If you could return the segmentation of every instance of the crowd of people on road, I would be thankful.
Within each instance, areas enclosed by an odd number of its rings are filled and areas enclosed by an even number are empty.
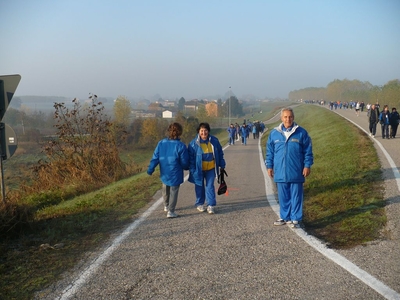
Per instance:
[[[364,112],[364,107],[366,108],[369,125],[369,131],[371,137],[376,137],[377,125],[378,124],[382,125],[381,126],[382,139],[392,139],[396,137],[400,119],[399,113],[398,113],[396,108],[394,106],[390,111],[388,105],[384,105],[383,109],[380,113],[380,107],[379,103],[373,104],[369,103],[365,105],[363,101],[352,101],[348,102],[334,101],[330,101],[329,106],[330,110],[343,109],[354,109],[357,116],[360,116],[360,113]]]
[[[393,107],[390,112],[388,105],[384,105],[383,110],[379,113],[379,104],[373,104],[368,108],[368,112],[367,114],[369,122],[369,131],[371,137],[376,137],[376,132],[377,124],[381,124],[381,131],[383,139],[393,139],[397,136],[397,131],[400,121],[400,116],[395,107]]]
[[[364,109],[366,106],[364,102],[362,101],[356,101],[358,102],[352,101],[348,102],[336,101],[331,101],[330,100],[329,105],[330,110],[345,109],[343,110],[350,109],[355,109],[357,115],[358,115],[365,110]]]
[[[225,172],[226,164],[222,147],[218,139],[210,134],[211,130],[210,126],[207,122],[200,123],[197,129],[197,134],[187,147],[180,139],[182,132],[182,127],[178,122],[169,124],[167,137],[158,142],[147,170],[148,175],[153,174],[158,164],[160,168],[160,178],[162,182],[162,192],[164,204],[164,210],[167,214],[167,218],[175,218],[179,216],[175,211],[180,186],[183,182],[184,170],[189,170],[189,176],[188,181],[195,185],[195,207],[200,212],[206,211],[210,214],[214,214],[216,203],[215,179]],[[265,163],[268,175],[274,180],[277,186],[280,209],[280,219],[274,222],[274,226],[287,224],[294,228],[300,227],[303,216],[303,186],[306,177],[310,175],[313,158],[311,139],[306,130],[294,122],[294,111],[290,108],[285,108],[280,111],[282,123],[271,131],[266,144],[267,153]],[[254,139],[258,139],[265,128],[262,122],[254,122],[244,122],[241,127],[237,124],[231,124],[227,130],[229,135],[229,144],[233,145],[241,137],[243,146],[252,132]]]
[[[238,123],[232,124],[234,123],[231,123],[227,130],[229,138],[229,145],[234,145],[236,140],[237,141],[241,140],[241,144],[243,145],[247,145],[247,141],[250,137],[250,133],[252,133],[253,139],[257,139],[260,137],[260,133],[263,133],[265,129],[265,125],[264,123],[259,121],[249,122],[244,121],[241,127]]]

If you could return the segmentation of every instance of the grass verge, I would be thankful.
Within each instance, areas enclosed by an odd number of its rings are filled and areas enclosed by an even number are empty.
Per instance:
[[[49,206],[38,211],[35,216],[35,221],[30,229],[23,234],[18,240],[2,240],[0,244],[0,272],[1,276],[0,287],[0,299],[31,299],[34,293],[51,283],[59,279],[61,274],[66,270],[73,267],[79,260],[85,256],[85,252],[90,251],[101,245],[109,237],[111,233],[122,228],[130,222],[139,209],[149,202],[156,191],[162,187],[157,171],[150,177],[145,173],[117,182],[99,190],[61,203],[53,206]]]

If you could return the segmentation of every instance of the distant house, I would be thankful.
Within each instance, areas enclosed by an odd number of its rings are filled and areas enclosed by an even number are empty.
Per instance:
[[[164,108],[162,104],[157,102],[153,103],[149,103],[151,104],[148,106],[148,111],[157,112],[157,111],[159,112],[163,111]]]
[[[176,113],[170,110],[166,110],[162,112],[162,118],[174,118],[176,114]]]
[[[152,112],[140,110],[133,110],[132,113],[135,118],[153,118],[157,116],[156,113],[157,112]]]
[[[162,104],[163,107],[174,107],[176,106],[176,102],[174,101],[165,100],[165,101],[159,103]]]
[[[192,110],[197,111],[198,109],[198,101],[197,99],[193,99],[195,100],[186,101],[184,106],[185,110]]]

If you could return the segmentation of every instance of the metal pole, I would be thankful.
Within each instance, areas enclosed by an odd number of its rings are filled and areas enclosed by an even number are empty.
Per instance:
[[[5,191],[4,175],[3,166],[3,153],[1,145],[3,138],[1,138],[0,141],[0,171],[1,181],[0,179],[1,188],[2,200],[4,204],[6,204]],[[1,122],[0,123],[0,137],[4,137],[2,136],[5,135],[5,124]]]
[[[229,87],[229,114],[228,127],[230,126],[231,122],[231,87]]]
[[[3,158],[0,152],[0,161],[1,177],[1,184],[2,200],[4,204],[6,204],[5,189],[4,179],[3,162]]]

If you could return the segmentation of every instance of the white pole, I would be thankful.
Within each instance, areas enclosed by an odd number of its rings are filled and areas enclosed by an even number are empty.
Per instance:
[[[230,126],[231,122],[231,87],[229,87],[229,114],[228,127]]]

